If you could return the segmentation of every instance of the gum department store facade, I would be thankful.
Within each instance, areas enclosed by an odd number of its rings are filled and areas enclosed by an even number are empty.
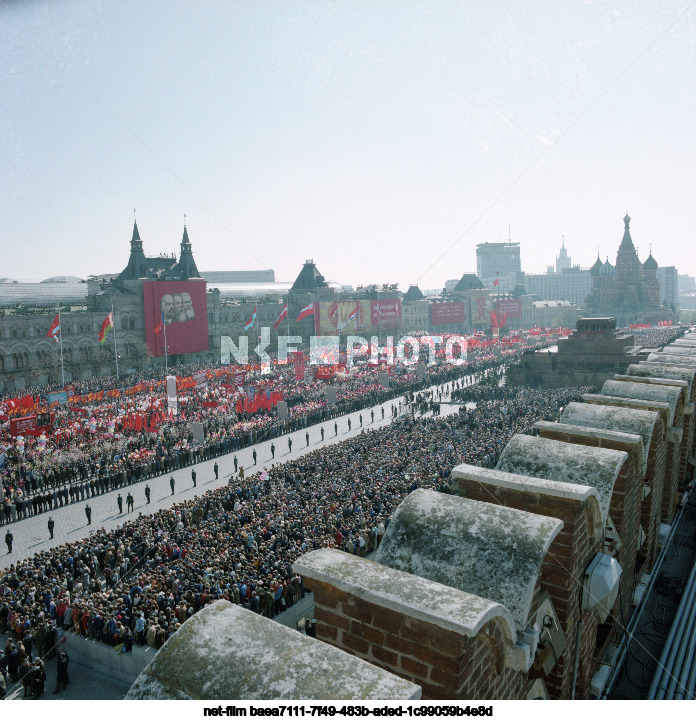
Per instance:
[[[113,304],[120,372],[124,374],[164,368],[164,359],[149,357],[145,341],[143,280],[201,280],[185,226],[178,261],[173,257],[146,257],[137,226],[134,222],[128,264],[117,276],[72,283],[1,284],[0,291],[0,380],[0,392],[61,382],[60,347],[46,335],[60,304],[64,364],[66,382],[115,374],[113,337],[101,345],[96,339],[102,323]],[[463,333],[490,329],[489,320],[473,312],[477,301],[497,297],[473,274],[465,273],[454,290],[437,299],[426,299],[415,285],[402,295],[394,286],[374,286],[347,293],[338,283],[328,283],[311,261],[306,261],[294,283],[247,283],[242,286],[213,283],[206,289],[209,350],[169,357],[169,364],[220,362],[221,336],[228,336],[236,342],[240,336],[249,335],[249,349],[256,345],[257,325],[248,333],[243,329],[256,303],[259,326],[271,328],[271,349],[275,347],[273,327],[287,299],[289,323],[282,321],[278,333],[300,335],[306,340],[315,330],[312,316],[296,323],[295,318],[310,301],[372,300],[402,297],[401,323],[392,333],[397,337],[418,330]],[[651,254],[644,264],[640,264],[628,230],[629,216],[624,217],[625,228],[615,267],[598,259],[591,271],[594,285],[586,303],[588,315],[616,316],[619,325],[637,322],[651,322],[672,316],[659,306],[659,283],[656,279],[657,264]],[[520,287],[508,296],[521,300],[521,317],[508,320],[507,329],[549,326],[556,311],[547,303],[536,301]],[[464,303],[464,322],[431,327],[432,300],[460,301]],[[576,318],[581,314],[579,306],[571,306]],[[17,302],[9,303],[15,292]]]

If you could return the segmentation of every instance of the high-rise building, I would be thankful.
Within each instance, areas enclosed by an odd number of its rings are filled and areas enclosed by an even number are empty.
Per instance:
[[[666,267],[658,267],[656,275],[660,285],[660,303],[672,308],[672,304],[676,308],[678,304],[678,272],[675,266],[668,266]]]
[[[490,286],[494,281],[498,280],[498,289],[502,292],[511,292],[517,281],[517,274],[521,271],[520,250],[520,243],[509,241],[501,243],[486,243],[478,244],[476,248],[477,266],[477,275],[485,284]]]

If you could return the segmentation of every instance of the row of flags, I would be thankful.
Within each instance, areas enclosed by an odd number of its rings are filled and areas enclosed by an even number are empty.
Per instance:
[[[301,310],[296,320],[298,322],[314,314],[315,310],[315,306],[314,302],[311,302]],[[248,331],[253,327],[257,319],[257,307],[255,303],[253,311],[249,319],[245,325],[243,330]],[[274,324],[273,329],[276,330],[282,321],[288,318],[288,304],[286,303],[280,313],[279,317]]]
[[[102,344],[105,342],[108,332],[114,327],[113,320],[113,310],[108,313],[108,314],[102,323],[98,336],[98,342]],[[57,313],[47,333],[47,337],[53,338],[56,343],[60,342],[61,327],[60,322],[60,313]]]

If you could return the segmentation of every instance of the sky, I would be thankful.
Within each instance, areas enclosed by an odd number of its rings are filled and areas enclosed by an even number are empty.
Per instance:
[[[479,242],[519,241],[523,271],[542,272],[555,260],[563,238],[573,262],[588,268],[599,254],[615,262],[626,211],[641,261],[652,250],[657,262],[696,276],[696,135],[696,4],[694,0],[528,1],[280,1],[0,0],[0,220],[1,276],[22,280],[119,272],[126,265],[135,212],[146,255],[178,253],[185,219],[199,271],[274,269],[278,281],[292,281],[310,257],[327,280],[352,285],[395,282],[405,291],[412,282],[428,290],[476,269],[475,248]]]

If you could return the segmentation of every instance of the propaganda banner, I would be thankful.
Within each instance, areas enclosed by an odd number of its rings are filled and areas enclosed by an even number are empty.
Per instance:
[[[207,380],[205,371],[198,371],[193,373],[193,377],[196,389],[205,388],[207,385]]]
[[[51,405],[54,403],[63,404],[68,402],[68,393],[65,391],[60,391],[56,392],[48,393],[47,398],[48,404]]]
[[[206,281],[143,281],[146,342],[150,354],[155,357],[165,356],[165,338],[168,355],[197,352],[208,350],[208,322],[206,288]]]
[[[376,300],[370,301],[371,320],[372,330],[378,330],[382,328],[393,329],[398,325],[401,315],[401,299],[397,299],[381,300]]]
[[[443,325],[466,322],[464,302],[449,302],[447,303],[437,303],[431,304],[431,321],[432,325]]]
[[[237,371],[231,374],[232,385],[238,387],[242,387],[244,384],[246,373],[245,371]]]
[[[316,379],[321,380],[328,380],[332,379],[335,375],[336,370],[336,366],[318,366],[316,369]]]
[[[472,322],[474,324],[481,324],[483,323],[488,324],[490,321],[491,305],[489,296],[478,296],[471,299],[472,304],[471,308]]]
[[[502,317],[503,313],[508,318],[520,318],[522,313],[521,306],[521,299],[498,299],[496,302],[498,315]]]
[[[305,380],[305,360],[303,351],[296,351],[291,355],[293,355],[293,359],[295,371],[295,376],[296,380]]]
[[[10,420],[10,435],[13,437],[29,434],[36,430],[36,416],[34,415],[18,418],[14,418]]]
[[[400,321],[401,313],[401,299],[377,300],[376,301],[358,300],[347,301],[317,302],[315,310],[315,331],[317,335],[356,334],[376,333],[381,329],[394,329]]]

